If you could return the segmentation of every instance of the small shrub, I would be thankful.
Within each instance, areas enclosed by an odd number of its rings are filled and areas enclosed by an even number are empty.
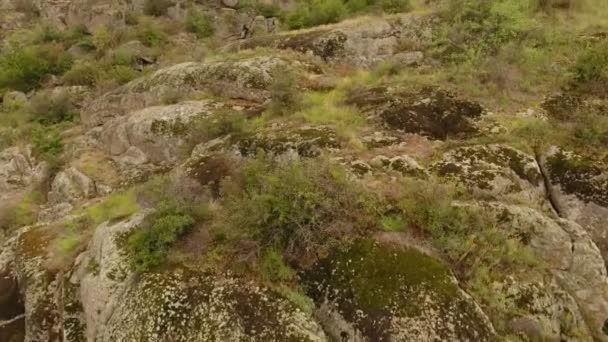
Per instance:
[[[35,29],[34,34],[35,35],[34,40],[35,43],[41,43],[60,42],[66,38],[65,33],[61,31],[56,27],[52,25],[48,24],[42,24]]]
[[[71,99],[70,95],[66,92],[62,92],[55,94],[47,92],[39,92],[30,100],[30,109],[34,119],[35,120],[44,125],[50,125],[60,123],[66,121],[70,121],[75,117],[77,113]]]
[[[210,16],[200,11],[196,10],[190,10],[186,19],[186,29],[196,35],[200,39],[209,37],[213,35],[214,31],[212,20]]]
[[[127,239],[127,247],[131,255],[131,262],[134,269],[143,272],[148,271],[160,265],[166,256],[167,252],[176,241],[194,225],[195,221],[186,209],[178,207],[177,205],[165,203],[154,213],[149,217],[145,225],[132,233]]]
[[[405,220],[401,216],[395,215],[390,215],[381,217],[380,226],[382,230],[389,232],[399,232],[404,231],[407,227]]]
[[[276,115],[286,115],[294,113],[300,109],[302,100],[300,92],[297,86],[296,80],[293,74],[288,70],[276,72],[275,78],[270,88],[270,102],[268,105],[269,112]]]
[[[28,192],[23,195],[15,202],[6,201],[0,209],[0,229],[7,230],[13,229],[34,224],[37,220],[39,206],[42,202],[42,194],[36,191]]]
[[[112,64],[115,65],[131,66],[134,62],[135,61],[135,57],[133,52],[125,48],[119,48],[112,52]]]
[[[269,248],[265,253],[262,259],[261,264],[261,273],[263,278],[267,281],[274,283],[283,282],[288,281],[294,277],[294,271],[287,265],[286,265],[281,254],[275,250]]]
[[[246,120],[243,114],[235,111],[222,111],[213,116],[200,119],[195,121],[192,125],[188,139],[192,148],[196,144],[210,140],[230,134],[238,136],[245,131],[245,124]]]
[[[287,23],[290,29],[297,29],[316,26],[326,24],[335,23],[344,18],[347,14],[348,9],[343,0],[308,0],[299,3],[298,7],[287,18]]]
[[[381,0],[380,2],[383,10],[388,13],[398,13],[407,11],[410,7],[410,3],[409,0]]]
[[[103,25],[96,29],[93,33],[92,40],[93,44],[97,50],[97,51],[101,52],[105,51],[109,49],[117,43],[115,35],[107,26]]]
[[[297,263],[305,263],[308,258],[314,258],[316,254],[338,242],[337,238],[346,227],[353,233],[359,229],[376,224],[369,219],[374,220],[363,203],[365,198],[356,185],[348,180],[342,169],[323,161],[310,161],[281,164],[267,160],[262,156],[246,165],[241,174],[233,177],[233,181],[223,183],[224,205],[227,214],[224,225],[227,232],[245,232],[264,247],[270,247],[285,251],[285,256]]]
[[[586,48],[580,57],[578,58],[574,68],[575,77],[576,81],[583,82],[594,81],[602,79],[608,79],[608,42]]]
[[[73,65],[72,68],[65,73],[62,78],[66,85],[72,85],[91,86],[95,85],[98,80],[101,76],[101,70],[100,70],[102,66],[96,63],[88,61],[79,61]]]
[[[139,72],[138,72],[129,66],[117,65],[112,67],[108,72],[107,77],[112,80],[116,81],[120,85],[127,83],[139,76]]]
[[[170,0],[146,0],[144,4],[144,8],[143,10],[146,15],[155,16],[157,17],[166,15],[170,7],[173,6],[173,2]]]
[[[88,217],[90,217],[91,221],[94,225],[98,225],[106,221],[111,221],[121,219],[129,216],[135,213],[139,210],[139,205],[137,204],[135,192],[132,190],[121,193],[116,193],[111,195],[100,203],[94,205],[86,209],[85,211]]]
[[[63,152],[64,147],[60,133],[55,129],[47,127],[35,127],[32,131],[31,136],[32,134],[31,140],[34,154],[40,158],[50,163],[52,168],[59,163],[61,155]]]
[[[149,47],[158,47],[165,43],[167,38],[165,33],[161,29],[154,21],[150,20],[140,20],[140,21],[136,29],[136,34],[138,39],[145,45]]]
[[[64,51],[62,46],[55,44],[45,44],[27,47],[11,46],[4,49],[0,55],[0,90],[7,88],[23,91],[29,91],[39,87],[44,78],[50,75],[61,75],[71,67],[72,63],[72,59],[70,55]]]

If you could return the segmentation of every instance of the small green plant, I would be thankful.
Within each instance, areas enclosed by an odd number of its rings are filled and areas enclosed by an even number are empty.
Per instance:
[[[246,119],[242,113],[234,111],[222,111],[212,116],[203,118],[195,121],[192,125],[188,139],[192,143],[189,145],[193,145],[230,134],[237,136],[241,135],[245,131]]]
[[[68,85],[74,85],[91,86],[95,85],[101,76],[102,71],[100,70],[102,66],[94,62],[86,61],[78,61],[73,65],[71,69],[66,72],[63,76],[63,81]]]
[[[390,215],[381,217],[380,226],[384,231],[391,232],[400,232],[404,231],[407,227],[406,221],[400,216],[394,215]]]
[[[284,71],[277,72],[274,80],[270,87],[270,101],[268,105],[268,111],[274,115],[287,115],[295,113],[300,109],[302,98],[299,90],[298,89],[296,80],[292,72],[288,70],[282,70]]]
[[[91,220],[93,224],[97,225],[107,221],[112,221],[127,217],[137,212],[139,209],[136,199],[135,191],[131,190],[123,193],[116,193],[111,195],[100,203],[94,205],[86,209],[85,212]]]
[[[112,67],[108,71],[107,78],[116,81],[120,85],[127,83],[134,79],[138,77],[139,73],[130,66],[121,65],[117,65]]]
[[[97,50],[97,51],[101,52],[105,51],[109,49],[113,46],[117,44],[117,39],[115,33],[111,29],[104,25],[96,29],[93,33],[92,40],[93,44]]]
[[[601,43],[594,46],[587,47],[578,59],[574,67],[575,79],[580,82],[585,82],[603,79],[608,79],[608,43]]]
[[[404,12],[410,9],[410,1],[408,0],[380,0],[380,4],[383,10],[388,13],[395,13]]]
[[[42,194],[37,191],[32,191],[26,193],[21,196],[16,203],[10,203],[6,206],[3,206],[0,212],[0,228],[5,230],[17,228],[34,224],[36,222],[39,206],[42,202]]]
[[[139,22],[136,28],[136,35],[139,40],[145,45],[149,47],[158,47],[165,43],[167,39],[166,35],[161,28],[155,21],[147,19],[142,18]]]
[[[187,30],[193,33],[200,39],[209,37],[213,35],[214,30],[211,17],[204,12],[192,9],[190,10],[186,19],[186,26]]]
[[[270,249],[265,252],[263,257],[261,261],[261,273],[263,278],[267,281],[274,283],[283,282],[288,281],[294,277],[294,271],[287,265],[286,265],[281,254],[277,251],[273,249]]]
[[[31,139],[33,148],[33,152],[40,158],[50,163],[51,167],[55,167],[59,164],[61,156],[63,152],[64,146],[61,135],[57,129],[46,127],[33,127]]]
[[[343,0],[307,0],[299,3],[298,7],[291,13],[287,16],[287,23],[290,29],[297,29],[316,26],[326,24],[335,23],[343,19],[347,15],[348,11],[347,7]]]
[[[195,221],[187,210],[178,206],[174,203],[163,203],[148,219],[145,225],[141,227],[128,236],[127,241],[127,247],[132,257],[131,260],[132,265],[135,270],[145,272],[159,266],[165,258],[168,251],[178,239],[194,225]]]

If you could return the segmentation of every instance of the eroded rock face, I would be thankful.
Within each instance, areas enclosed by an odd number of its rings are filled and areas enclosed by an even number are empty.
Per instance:
[[[601,330],[608,315],[608,279],[605,265],[599,250],[585,230],[575,222],[563,219],[553,219],[531,208],[493,202],[484,204],[483,208],[487,211],[496,213],[501,227],[520,237],[525,244],[546,264],[556,283],[576,301],[580,311],[580,315],[584,320],[585,329],[597,340],[608,340],[608,336]]]
[[[448,138],[464,138],[472,136],[478,132],[476,122],[484,113],[483,107],[477,103],[458,98],[453,94],[439,89],[427,88],[414,92],[387,87],[378,87],[376,88],[356,90],[350,95],[348,102],[357,106],[373,117],[378,119],[382,124],[388,128],[409,133],[417,133],[433,139],[444,140]]]
[[[442,160],[435,163],[432,168],[439,176],[451,178],[460,182],[477,192],[497,198],[506,195],[512,195],[540,205],[544,202],[545,192],[542,174],[534,157],[505,145],[477,145],[457,148],[444,154]]]
[[[366,19],[362,22],[356,21],[347,22],[306,30],[251,39],[238,44],[238,48],[271,47],[281,49],[287,49],[317,56],[328,62],[339,62],[368,67],[383,61],[390,60],[407,65],[419,62],[423,59],[422,51],[425,45],[431,41],[432,35],[430,24],[434,18],[408,14],[385,18]]]
[[[495,333],[492,325],[470,297],[463,292],[447,268],[440,261],[411,248],[394,248],[369,240],[364,240],[321,261],[303,275],[308,293],[320,307],[317,313],[326,330],[334,339],[350,341],[413,340],[434,340],[491,341]]]
[[[55,177],[51,185],[51,189],[47,196],[49,205],[54,205],[64,203],[72,203],[79,200],[93,197],[97,193],[95,182],[74,167],[71,167],[59,172]]]
[[[85,329],[84,335],[90,340],[98,340],[105,332],[108,322],[117,306],[121,305],[124,293],[133,281],[133,273],[129,266],[127,257],[121,251],[118,243],[121,236],[138,227],[145,218],[145,212],[122,221],[111,223],[107,222],[97,227],[87,251],[82,255],[80,265],[74,276],[74,281],[80,285],[79,291]]]
[[[303,64],[296,62],[288,62],[278,57],[261,56],[232,61],[226,61],[202,63],[188,62],[161,69],[150,75],[133,81],[90,102],[82,111],[81,118],[84,124],[90,127],[102,124],[111,118],[123,115],[131,111],[155,105],[161,104],[164,98],[178,95],[182,97],[197,91],[208,91],[215,92],[222,96],[259,102],[264,102],[269,96],[268,87],[272,84],[275,74],[289,68],[307,67]]]
[[[12,191],[21,190],[29,186],[38,180],[42,179],[45,171],[45,165],[37,163],[32,156],[30,149],[21,149],[17,147],[11,147],[0,152],[0,199],[5,194]]]
[[[173,105],[149,107],[132,113],[127,116],[118,118],[106,123],[101,129],[99,145],[120,164],[127,165],[139,165],[145,163],[175,163],[183,152],[180,148],[184,142],[185,136],[189,129],[189,124],[197,118],[205,118],[223,105],[208,101],[190,101]]]
[[[554,204],[562,216],[578,223],[587,230],[601,251],[605,261],[608,262],[608,166],[605,161],[594,159],[553,147],[542,160],[551,185],[551,193]]]
[[[188,164],[196,164],[196,161],[205,159],[210,155],[221,153],[227,153],[234,156],[241,157],[254,157],[260,150],[274,157],[290,159],[299,158],[307,158],[319,156],[323,150],[330,150],[340,148],[340,143],[334,129],[324,126],[304,126],[295,128],[284,127],[264,130],[254,134],[248,134],[237,136],[227,136],[209,141],[198,145],[194,149]]]

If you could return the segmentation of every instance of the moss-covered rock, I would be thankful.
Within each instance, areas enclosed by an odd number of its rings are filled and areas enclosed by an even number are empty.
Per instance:
[[[581,155],[554,147],[552,147],[543,159],[543,164],[549,179],[551,195],[554,204],[561,215],[582,225],[590,234],[601,251],[605,261],[608,265],[608,231],[606,227],[608,223],[608,165],[605,161],[598,158]]]
[[[461,290],[447,267],[438,260],[412,248],[399,248],[382,245],[371,240],[362,240],[342,251],[338,251],[302,274],[309,295],[324,312],[317,313],[327,318],[323,323],[326,330],[336,339],[376,341],[405,340],[443,340],[478,341],[491,340],[494,335],[492,326],[473,301]]]
[[[388,128],[409,133],[415,133],[427,136],[433,139],[444,140],[448,138],[464,138],[472,136],[478,132],[476,122],[484,113],[483,107],[477,103],[458,98],[453,94],[436,88],[427,88],[414,92],[396,88],[382,86],[374,88],[354,90],[349,97],[348,102],[357,106],[373,117],[379,118],[380,122]]]
[[[124,294],[122,302],[114,311],[107,324],[107,330],[100,335],[99,341],[133,340],[162,341],[169,339],[178,341],[325,341],[324,335],[321,329],[311,318],[271,291],[252,283],[227,276],[202,274],[178,268],[168,271],[142,275],[141,279]]]
[[[535,158],[515,149],[505,145],[477,145],[457,148],[446,153],[441,160],[433,164],[432,170],[442,177],[453,179],[481,194],[499,198],[505,195],[514,196],[542,206],[544,202],[544,189],[543,178]]]
[[[204,162],[214,155],[225,154],[238,157],[253,157],[260,151],[277,158],[307,158],[319,156],[323,150],[339,149],[341,145],[334,129],[324,126],[310,126],[288,127],[284,126],[261,130],[254,134],[250,133],[222,137],[197,145],[193,150],[190,158],[186,163],[186,169],[195,170]]]

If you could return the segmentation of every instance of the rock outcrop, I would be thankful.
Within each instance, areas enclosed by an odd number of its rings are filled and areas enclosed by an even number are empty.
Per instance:
[[[543,166],[546,171],[551,189],[550,190],[552,199],[561,216],[578,223],[587,230],[601,251],[607,264],[608,264],[608,218],[608,164],[604,161],[588,157],[554,147],[543,157]]]
[[[272,57],[262,56],[230,61],[223,61],[200,63],[188,62],[161,69],[150,75],[133,81],[90,102],[82,111],[81,118],[84,124],[89,127],[99,126],[111,118],[124,115],[129,112],[151,106],[158,105],[168,98],[176,97],[183,98],[198,91],[205,91],[217,94],[224,97],[248,100],[261,103],[268,99],[270,94],[268,89],[272,83],[276,75],[283,72],[287,69],[298,70],[319,70],[304,62],[288,61],[279,57]]]
[[[420,63],[424,57],[423,53],[424,47],[430,43],[432,36],[431,24],[434,19],[429,16],[423,16],[412,14],[404,14],[383,18],[368,18],[315,28],[308,30],[258,37],[235,44],[232,49],[267,47],[292,50],[305,54],[309,54],[320,57],[327,62],[335,62],[367,67],[389,60],[402,65],[408,65]]]

